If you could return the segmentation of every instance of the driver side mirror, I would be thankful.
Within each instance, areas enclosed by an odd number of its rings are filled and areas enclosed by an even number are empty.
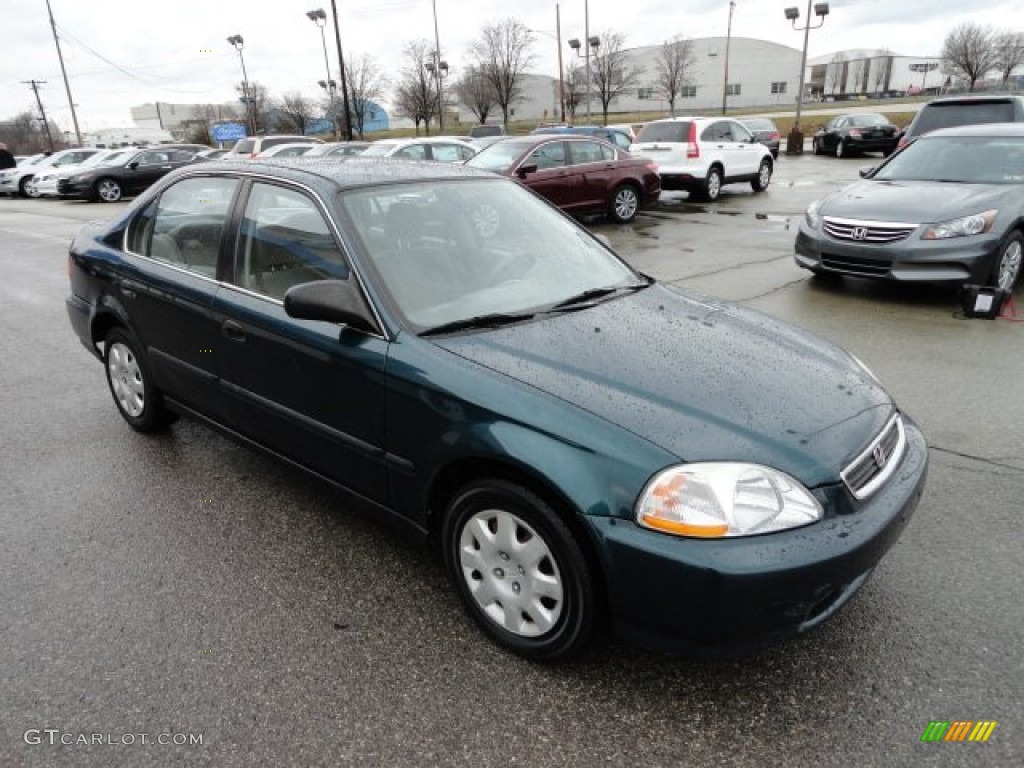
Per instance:
[[[874,166],[870,166],[859,169],[859,176],[862,178],[869,178],[873,174],[876,169]]]
[[[538,171],[538,163],[531,163],[520,166],[515,173],[520,179],[524,179],[527,175]]]
[[[128,168],[131,170],[135,170],[139,167],[139,162],[137,161],[133,161],[128,164]]]
[[[359,330],[375,333],[379,330],[354,278],[349,280],[323,280],[295,285],[288,289],[284,296],[284,309],[288,315],[297,319],[316,320],[343,324]]]

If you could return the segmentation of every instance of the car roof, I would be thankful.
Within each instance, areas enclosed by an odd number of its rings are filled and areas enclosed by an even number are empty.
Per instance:
[[[218,159],[190,167],[182,175],[237,171],[248,175],[255,174],[308,183],[314,177],[326,180],[343,189],[406,181],[441,180],[456,178],[498,178],[495,174],[457,164],[445,163],[427,163],[384,157],[365,157],[354,155],[341,157],[334,156],[318,157],[314,160],[306,158],[281,158],[271,157],[261,160],[256,168],[252,162]]]
[[[1024,137],[1024,123],[1018,122],[1014,123],[983,123],[959,126],[934,130],[922,135],[919,140],[929,139],[939,137],[957,136],[978,137]]]
[[[1016,94],[1002,93],[992,93],[984,94],[974,93],[940,97],[931,100],[924,106],[964,103],[983,103],[1002,102],[1018,100],[1024,100],[1024,96]]]

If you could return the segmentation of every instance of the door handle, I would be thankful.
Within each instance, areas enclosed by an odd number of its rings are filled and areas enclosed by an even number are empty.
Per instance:
[[[137,296],[137,291],[141,289],[141,286],[133,281],[129,280],[122,280],[120,283],[121,292],[124,297],[129,299],[133,299]]]
[[[243,326],[232,320],[225,320],[221,327],[223,335],[233,342],[240,343],[245,343],[247,339]]]
[[[171,165],[164,165],[166,166],[161,166],[161,169],[169,170],[173,168],[172,167]]]

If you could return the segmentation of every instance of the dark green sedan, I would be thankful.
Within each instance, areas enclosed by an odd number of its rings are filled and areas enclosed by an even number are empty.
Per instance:
[[[103,364],[116,408],[136,431],[157,432],[185,414],[292,463],[344,491],[356,503],[399,520],[436,548],[470,616],[500,645],[533,660],[558,660],[576,654],[603,624],[645,646],[672,652],[735,652],[814,628],[849,600],[904,529],[923,490],[927,461],[925,439],[871,374],[845,351],[750,310],[685,293],[639,274],[574,221],[513,181],[468,168],[355,158],[248,163],[214,162],[172,172],[112,223],[86,226],[71,245],[69,313],[74,332]]]

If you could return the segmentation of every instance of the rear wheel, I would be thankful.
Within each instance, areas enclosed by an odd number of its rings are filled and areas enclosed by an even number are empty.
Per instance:
[[[720,197],[723,181],[723,177],[721,169],[715,166],[710,169],[704,182],[694,193],[695,197],[707,201],[714,202]]]
[[[640,197],[636,187],[630,184],[622,184],[614,190],[608,212],[611,219],[619,223],[629,223],[635,218],[640,206]]]
[[[33,177],[29,176],[24,178],[20,180],[19,185],[19,192],[20,196],[25,197],[30,197],[28,189]]]
[[[1024,253],[1024,239],[1020,232],[1014,232],[1000,245],[999,253],[990,282],[994,286],[1011,293],[1020,278],[1022,266],[1022,253]]]
[[[458,493],[446,511],[442,535],[444,564],[468,612],[487,635],[504,647],[524,657],[540,661],[563,659],[576,654],[587,642],[595,626],[598,604],[593,578],[586,559],[570,529],[545,501],[521,485],[501,479],[486,479],[469,484]]]
[[[147,363],[140,354],[141,345],[133,334],[120,327],[110,330],[105,339],[104,358],[108,385],[116,405],[122,416],[132,428],[140,432],[153,432],[172,422],[172,417],[165,409],[161,392],[155,387]]]
[[[814,155],[819,155],[823,154],[823,150],[820,141],[815,137],[812,141],[812,151]]]
[[[762,160],[758,173],[757,178],[751,181],[751,186],[754,192],[762,192],[769,186],[773,170],[771,162],[766,158]]]
[[[837,158],[842,158],[850,156],[850,152],[849,148],[841,137],[837,142],[836,147],[836,151],[835,153]]]

